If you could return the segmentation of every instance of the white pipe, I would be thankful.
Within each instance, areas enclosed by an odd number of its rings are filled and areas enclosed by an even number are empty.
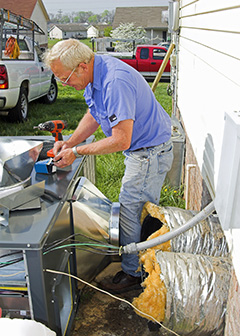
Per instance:
[[[165,234],[150,240],[138,243],[132,243],[122,247],[122,253],[129,254],[136,254],[138,251],[147,249],[158,245],[166,242],[170,240],[188,230],[195,225],[209,216],[215,209],[214,205],[214,201],[213,201],[207,205],[203,210],[198,213],[186,223],[180,227]]]
[[[187,164],[186,169],[186,184],[185,182],[186,189],[185,204],[185,208],[188,209],[188,204],[189,200],[188,202],[189,196],[189,187],[190,169],[195,168],[196,168],[196,164]]]

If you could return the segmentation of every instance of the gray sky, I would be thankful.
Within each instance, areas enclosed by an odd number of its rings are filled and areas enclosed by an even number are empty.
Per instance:
[[[105,9],[110,11],[115,10],[116,7],[129,7],[152,6],[164,6],[168,5],[168,0],[42,0],[48,13],[57,14],[59,10],[62,10],[62,14],[80,11],[91,11],[95,14],[102,13]]]

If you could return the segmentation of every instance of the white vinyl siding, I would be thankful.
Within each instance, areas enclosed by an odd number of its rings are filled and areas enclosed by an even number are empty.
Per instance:
[[[178,95],[178,99],[177,103],[181,113],[200,168],[208,186],[211,194],[214,198],[215,189],[218,173],[222,142],[224,122],[224,112],[231,111],[240,108],[239,104],[240,82],[240,55],[239,51],[240,41],[240,4],[238,0],[200,0],[196,1],[182,0],[180,3],[180,27],[179,50]]]

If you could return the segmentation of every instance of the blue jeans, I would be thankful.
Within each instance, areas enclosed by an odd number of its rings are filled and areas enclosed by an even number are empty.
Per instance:
[[[143,205],[148,201],[158,205],[161,193],[161,189],[167,173],[171,168],[173,157],[172,142],[171,139],[169,141],[160,145],[153,147],[124,153],[125,157],[125,173],[122,182],[121,192],[119,196],[120,208],[120,245],[123,246],[133,242],[139,242],[140,240],[141,227],[140,220]],[[134,254],[122,254],[122,263],[121,265],[124,272],[133,276],[140,276],[140,272],[136,273],[139,263],[138,256]]]

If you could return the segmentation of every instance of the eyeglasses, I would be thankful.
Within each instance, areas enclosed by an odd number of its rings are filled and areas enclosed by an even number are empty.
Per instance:
[[[55,76],[55,79],[63,84],[65,84],[66,85],[70,79],[77,67],[75,67],[72,71],[68,77],[65,81],[63,81],[59,78]]]

